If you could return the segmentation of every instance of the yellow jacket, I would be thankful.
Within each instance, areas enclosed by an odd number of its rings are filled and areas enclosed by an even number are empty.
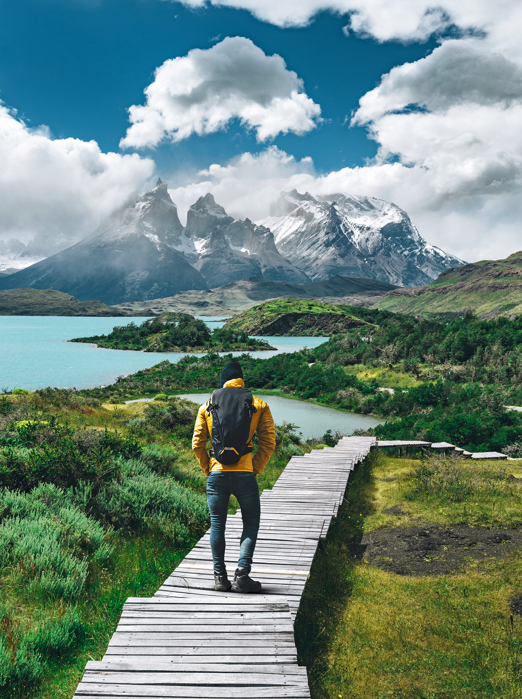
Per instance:
[[[252,418],[248,444],[251,445],[254,434],[257,430],[259,448],[254,457],[251,453],[244,454],[238,463],[232,466],[225,466],[209,455],[206,448],[207,440],[212,433],[212,415],[207,412],[209,401],[200,406],[195,424],[192,442],[192,449],[206,475],[213,471],[242,471],[253,472],[257,475],[262,472],[275,448],[275,428],[273,419],[268,404],[253,395],[253,406],[257,409]],[[244,387],[243,379],[234,379],[225,383],[223,387]]]

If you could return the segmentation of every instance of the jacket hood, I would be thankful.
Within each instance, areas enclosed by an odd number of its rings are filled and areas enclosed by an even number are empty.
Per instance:
[[[223,388],[232,387],[239,387],[243,388],[245,384],[244,383],[243,379],[239,378],[235,378],[237,379],[232,379],[228,381],[224,384]]]

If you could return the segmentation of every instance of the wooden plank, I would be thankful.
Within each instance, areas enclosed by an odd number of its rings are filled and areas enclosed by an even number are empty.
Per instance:
[[[191,649],[166,648],[162,646],[138,646],[131,648],[115,648],[106,653],[105,659],[116,660],[121,662],[125,660],[134,663],[138,663],[145,657],[151,656],[156,659],[162,658],[166,661],[171,658],[180,663],[201,663],[204,657],[210,662],[225,665],[232,663],[245,662],[250,664],[291,663],[297,663],[297,656],[295,650],[288,649],[287,653],[279,652],[272,655],[255,653],[251,654],[245,653],[245,649],[239,649],[235,655],[231,654],[224,655],[222,648],[219,654],[215,652],[210,653],[213,649],[208,647],[204,653],[200,647]],[[265,654],[273,650],[265,648]],[[187,651],[193,650],[192,654]]]
[[[81,682],[74,696],[86,699],[99,699],[99,697],[111,697],[115,699],[130,697],[134,699],[165,698],[182,699],[309,699],[310,695],[308,687],[303,686],[277,687],[207,687],[144,686],[123,684],[110,686],[94,683],[85,684]]]
[[[306,683],[306,670],[302,667],[297,670],[304,670],[304,674],[288,675],[273,673],[245,673],[214,672],[209,675],[199,672],[145,672],[91,671],[87,669],[82,681],[83,686],[90,683],[105,684],[120,684],[131,683],[137,685],[164,685],[213,686],[231,687],[260,685],[265,686],[275,685],[282,686]]]
[[[121,673],[125,672],[136,673],[149,673],[153,672],[168,673],[169,679],[172,673],[207,674],[205,673],[221,674],[225,671],[230,674],[237,673],[269,674],[284,675],[303,675],[303,668],[291,663],[267,664],[253,664],[249,662],[239,663],[237,658],[227,664],[226,671],[221,664],[214,662],[201,662],[201,657],[198,663],[184,663],[146,658],[139,658],[134,661],[128,659],[116,660],[112,658],[108,660],[87,662],[86,669],[89,673],[97,672],[107,672]]]

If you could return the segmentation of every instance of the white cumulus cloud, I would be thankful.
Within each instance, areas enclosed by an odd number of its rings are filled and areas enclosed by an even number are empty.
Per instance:
[[[451,40],[445,42],[427,57],[414,63],[408,63],[395,67],[381,79],[379,86],[362,96],[354,122],[361,124],[368,123],[388,113],[403,109],[409,105],[424,107],[431,111],[444,112],[455,105],[495,105],[502,109],[522,100],[522,68],[501,54],[484,50],[482,42],[457,40]]]
[[[439,0],[435,3],[431,0],[177,0],[190,7],[203,7],[207,5],[230,7],[247,10],[260,19],[282,27],[307,25],[318,12],[326,11],[348,16],[346,31],[371,36],[379,41],[400,40],[425,40],[434,33],[453,25],[465,32],[483,32],[487,34],[497,49],[504,52],[510,49],[521,55],[520,28],[522,21],[522,6],[519,0]]]
[[[185,184],[168,190],[177,206],[180,217],[183,221],[189,207],[200,197],[210,192],[229,214],[240,219],[249,218],[254,221],[268,215],[270,205],[279,195],[281,191],[289,188],[305,186],[313,180],[314,168],[311,158],[304,158],[299,161],[292,156],[274,146],[270,146],[264,151],[258,154],[245,153],[233,159],[226,165],[213,164],[207,169],[200,172],[196,181],[190,176]]]
[[[276,55],[268,56],[250,40],[242,37],[228,37],[208,50],[193,49],[185,56],[168,60],[156,70],[154,81],[145,89],[146,101],[144,105],[132,105],[129,110],[130,127],[120,145],[126,148],[154,147],[164,140],[180,141],[194,134],[203,135],[224,129],[232,120],[237,119],[248,128],[255,130],[259,141],[271,139],[281,133],[303,134],[315,128],[320,116],[320,107],[304,93],[302,81],[294,71],[288,70],[282,56]]]
[[[95,141],[87,142],[72,138],[53,139],[46,128],[31,129],[11,110],[0,104],[0,233],[0,239],[17,238],[26,242],[34,238],[43,254],[48,254],[58,248],[72,244],[91,232],[101,221],[126,204],[143,186],[154,170],[154,161],[135,155],[123,155],[115,153],[103,153]]]

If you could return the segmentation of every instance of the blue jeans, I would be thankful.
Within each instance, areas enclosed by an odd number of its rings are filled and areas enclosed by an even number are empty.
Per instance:
[[[259,491],[256,478],[253,472],[211,472],[207,481],[207,500],[209,508],[211,521],[210,540],[213,559],[214,572],[221,575],[226,572],[225,559],[225,529],[229,499],[231,494],[235,495],[240,505],[243,523],[243,530],[240,542],[240,554],[237,568],[250,572],[260,521],[260,504]]]

